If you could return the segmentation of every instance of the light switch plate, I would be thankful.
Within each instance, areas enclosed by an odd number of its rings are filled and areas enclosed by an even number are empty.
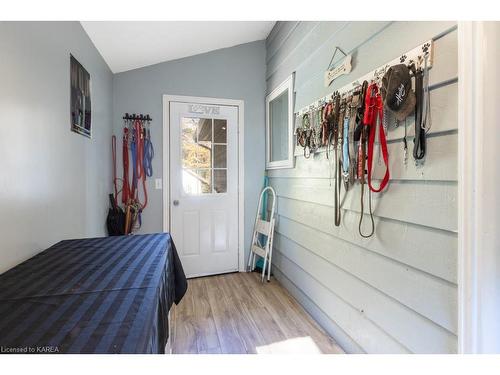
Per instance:
[[[162,179],[160,178],[156,178],[155,181],[155,189],[160,190],[162,189]]]

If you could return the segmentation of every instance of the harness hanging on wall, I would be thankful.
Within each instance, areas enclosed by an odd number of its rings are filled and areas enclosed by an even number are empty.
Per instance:
[[[123,175],[121,179],[116,177],[116,136],[112,136],[113,172],[113,178],[114,190],[112,210],[115,216],[119,209],[123,213],[124,218],[120,224],[122,228],[122,233],[117,233],[108,224],[108,231],[110,235],[116,234],[130,234],[139,229],[142,224],[142,213],[148,203],[148,196],[146,180],[153,175],[152,161],[154,157],[154,150],[151,138],[150,126],[152,119],[149,115],[139,115],[126,113],[123,118],[124,124],[122,142],[122,153]],[[118,196],[121,192],[121,201],[123,209],[118,206]],[[122,181],[122,186],[120,190],[118,188],[118,181]],[[108,222],[110,219],[110,215],[108,215]],[[130,177],[130,170],[133,172]],[[142,194],[138,191],[142,189]]]

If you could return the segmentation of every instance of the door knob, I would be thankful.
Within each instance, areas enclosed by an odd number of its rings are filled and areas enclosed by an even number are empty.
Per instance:
[[[174,206],[178,206],[179,204],[179,200],[173,200],[173,204]]]

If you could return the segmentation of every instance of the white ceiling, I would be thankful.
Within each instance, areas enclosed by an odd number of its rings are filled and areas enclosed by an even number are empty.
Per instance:
[[[114,73],[121,72],[162,62],[181,58],[266,38],[274,25],[275,21],[92,21],[90,22],[81,22],[83,27],[111,69]]]

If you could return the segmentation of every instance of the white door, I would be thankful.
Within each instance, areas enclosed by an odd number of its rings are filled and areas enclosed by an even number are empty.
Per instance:
[[[232,106],[203,104],[180,102],[170,102],[170,226],[171,234],[180,256],[186,275],[191,277],[238,271],[238,107]]]

